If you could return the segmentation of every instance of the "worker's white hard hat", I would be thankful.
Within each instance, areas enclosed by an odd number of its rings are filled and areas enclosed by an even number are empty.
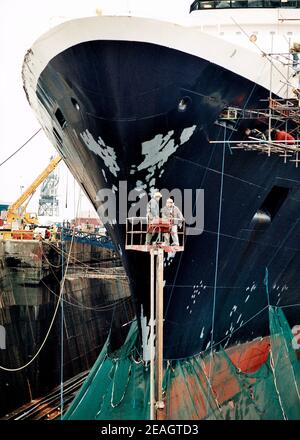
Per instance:
[[[160,192],[155,192],[154,195],[154,197],[160,197],[161,199],[162,195]]]

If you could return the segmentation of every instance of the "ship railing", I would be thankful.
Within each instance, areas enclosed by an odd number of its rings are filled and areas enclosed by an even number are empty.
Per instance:
[[[300,8],[300,0],[219,0],[215,1],[211,0],[206,1],[200,0],[195,0],[190,7],[190,12],[199,10],[216,9],[224,9],[231,8],[235,9],[242,8]]]
[[[184,251],[185,239],[185,220],[174,219],[158,218],[150,220],[146,217],[130,217],[126,219],[126,237],[125,250],[134,250],[138,251],[149,252],[154,248],[160,248],[169,253]],[[178,237],[178,244],[176,243]]]
[[[109,236],[94,233],[75,230],[75,231],[71,228],[69,229],[63,228],[58,238],[68,241],[74,240],[81,243],[90,245],[98,247],[104,247],[112,250],[116,249],[112,241]]]

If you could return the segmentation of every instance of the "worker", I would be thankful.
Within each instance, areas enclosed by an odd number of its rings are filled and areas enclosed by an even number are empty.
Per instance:
[[[266,138],[265,134],[258,130],[259,129],[254,129],[246,128],[245,133],[247,137],[249,137],[261,140],[266,140]]]
[[[53,224],[50,230],[51,234],[51,241],[56,241],[57,228],[55,224]]]
[[[293,88],[292,91],[295,96],[296,96],[297,102],[297,106],[300,107],[300,89],[298,88]]]
[[[50,239],[51,235],[50,229],[48,226],[45,231],[45,239],[48,240]]]
[[[161,210],[162,216],[163,219],[167,219],[171,220],[171,226],[172,246],[179,246],[178,230],[178,226],[181,227],[184,219],[182,214],[179,208],[175,205],[173,200],[170,197],[166,202],[166,206]],[[170,233],[165,233],[164,236],[164,240],[166,245],[170,245]]]
[[[154,220],[159,218],[159,211],[160,213],[159,204],[162,194],[159,192],[155,192],[153,196],[147,205],[147,225],[153,221]],[[146,245],[150,245],[153,235],[153,233],[149,232],[147,232],[146,237]]]
[[[295,143],[295,139],[292,135],[287,132],[283,130],[275,129],[274,128],[271,132],[272,139],[273,139],[276,141],[280,141],[286,143],[293,144]]]
[[[298,51],[293,47],[289,49],[291,50],[289,51],[292,57],[292,66],[295,71],[295,73],[291,76],[295,77],[299,71],[299,58]]]

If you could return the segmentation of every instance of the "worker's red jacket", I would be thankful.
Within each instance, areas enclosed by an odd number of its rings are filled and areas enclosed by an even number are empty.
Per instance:
[[[295,138],[291,135],[285,131],[277,131],[275,134],[275,140],[278,141],[285,141],[289,143],[293,143],[295,142]]]

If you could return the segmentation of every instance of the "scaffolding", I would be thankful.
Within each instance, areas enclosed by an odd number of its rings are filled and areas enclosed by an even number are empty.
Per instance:
[[[300,61],[291,60],[291,56],[293,52],[299,52],[295,50],[295,43],[288,53],[273,53],[263,54],[271,61],[270,78],[270,86],[272,82],[273,63],[276,61],[287,67],[287,77],[283,83],[287,88],[286,98],[273,97],[271,89],[268,97],[262,100],[261,108],[241,108],[233,106],[228,106],[220,113],[219,117],[215,123],[239,134],[241,130],[239,127],[241,121],[249,121],[248,126],[253,126],[254,122],[258,125],[266,125],[266,135],[262,132],[255,130],[258,135],[246,136],[243,133],[242,139],[237,140],[231,139],[226,141],[231,150],[236,149],[241,149],[245,151],[255,151],[269,155],[274,154],[283,157],[284,163],[293,162],[298,168],[300,148],[300,89],[291,84],[290,79],[300,74]],[[283,132],[286,133],[286,138],[278,140],[271,135],[272,131],[277,129],[284,126]],[[215,144],[225,142],[213,140],[209,142]]]

